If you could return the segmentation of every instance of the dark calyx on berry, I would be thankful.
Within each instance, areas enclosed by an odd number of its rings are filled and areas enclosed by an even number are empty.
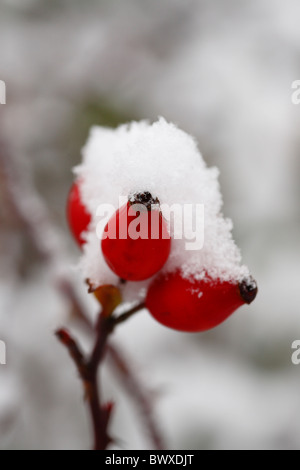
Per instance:
[[[150,192],[146,191],[142,193],[133,193],[129,198],[129,203],[130,205],[139,204],[143,205],[148,209],[146,210],[151,211],[152,207],[152,206],[156,206],[160,204],[160,202],[158,198],[154,198]]]
[[[256,297],[258,290],[257,284],[253,277],[251,275],[250,277],[245,279],[239,283],[239,289],[241,296],[245,302],[245,303],[250,304],[253,302]]]

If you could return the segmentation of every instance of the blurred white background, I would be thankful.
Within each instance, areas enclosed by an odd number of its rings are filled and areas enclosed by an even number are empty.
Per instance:
[[[79,162],[81,149],[91,124],[115,125],[132,119],[165,117],[194,135],[207,162],[220,168],[225,214],[234,220],[234,236],[259,284],[259,294],[255,303],[242,309],[217,330],[198,335],[181,334],[162,328],[144,312],[119,329],[113,340],[125,350],[132,367],[155,396],[155,414],[169,449],[300,449],[300,368],[291,364],[291,342],[300,338],[300,213],[299,208],[300,184],[300,107],[291,103],[292,82],[300,78],[300,3],[296,0],[255,0],[251,2],[195,0],[85,0],[2,0],[0,7],[0,79],[7,83],[7,104],[0,106],[0,132],[14,154],[18,172],[37,191],[49,210],[60,243],[64,246],[67,268],[76,263],[79,254],[68,233],[64,214],[66,197],[72,180],[71,167]],[[82,390],[73,365],[52,334],[56,327],[68,323],[69,304],[55,290],[52,274],[38,257],[25,232],[16,221],[7,203],[0,169],[0,337],[7,345],[7,366],[0,366],[0,449],[84,449],[90,446],[89,423],[82,400]],[[135,406],[107,366],[104,374],[105,396],[117,402],[111,433],[124,449],[150,448],[151,444]],[[77,278],[78,290],[92,312],[96,315],[96,304],[85,295],[85,287]],[[88,336],[82,338],[88,348]]]

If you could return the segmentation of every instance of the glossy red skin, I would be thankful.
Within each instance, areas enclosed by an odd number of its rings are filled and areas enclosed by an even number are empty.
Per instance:
[[[193,282],[187,279],[182,278],[180,271],[174,273],[161,275],[156,278],[150,286],[146,300],[146,306],[153,317],[162,324],[170,328],[181,331],[190,332],[202,332],[214,328],[223,322],[238,308],[245,303],[240,294],[238,284],[234,284],[226,282],[208,280],[197,281]],[[199,297],[200,292],[203,294]]]
[[[70,229],[73,236],[77,243],[81,247],[85,244],[85,240],[81,237],[83,232],[87,231],[89,225],[91,221],[91,215],[87,211],[81,200],[80,190],[78,182],[75,182],[72,186],[68,196],[67,207],[67,218]]]
[[[132,221],[136,219],[137,215],[129,215],[130,204],[128,203],[116,212],[109,221],[104,232],[108,231],[110,227],[116,227],[116,239],[103,237],[101,244],[103,254],[106,261],[111,270],[120,278],[129,281],[142,281],[148,279],[158,272],[164,265],[168,259],[171,249],[171,240],[166,223],[161,214],[158,210],[142,212],[140,220],[148,219],[148,228],[144,234],[148,239],[139,238],[134,240],[129,237],[128,229]],[[151,229],[153,222],[159,229],[159,239],[151,239]],[[121,239],[119,232],[120,224],[126,228],[125,233],[126,239]],[[163,235],[166,239],[162,239]]]

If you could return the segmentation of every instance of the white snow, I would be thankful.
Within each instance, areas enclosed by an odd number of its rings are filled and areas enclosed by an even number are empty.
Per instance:
[[[114,129],[99,127],[92,128],[89,139],[83,151],[83,163],[75,169],[76,176],[80,178],[82,197],[84,203],[92,215],[92,221],[80,265],[84,278],[88,278],[96,286],[105,283],[115,283],[119,280],[107,267],[101,252],[100,242],[96,235],[96,227],[100,220],[96,213],[100,204],[112,204],[118,209],[119,197],[127,197],[134,192],[148,191],[164,205],[182,204],[203,204],[205,216],[204,229],[204,247],[200,250],[188,252],[185,248],[186,239],[173,240],[171,256],[164,268],[167,272],[180,267],[184,275],[195,278],[202,278],[205,272],[213,278],[218,278],[235,282],[249,275],[248,269],[242,265],[240,252],[232,238],[232,222],[224,218],[221,212],[223,203],[218,180],[219,173],[217,167],[208,168],[193,138],[161,117],[157,122],[151,124],[146,121],[129,123]],[[171,234],[182,230],[181,221],[177,220],[170,226]],[[137,285],[144,287],[149,281]]]

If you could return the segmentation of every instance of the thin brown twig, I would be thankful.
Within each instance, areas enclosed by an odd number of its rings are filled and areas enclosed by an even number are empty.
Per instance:
[[[145,386],[141,382],[134,369],[130,364],[130,361],[126,360],[124,353],[120,349],[110,343],[106,345],[106,354],[128,393],[130,397],[134,397],[135,404],[139,409],[144,420],[146,428],[152,443],[153,449],[160,450],[165,449],[164,439],[160,430],[156,423],[153,411],[153,398]],[[118,323],[120,323],[120,318],[124,319],[134,314],[145,307],[143,303],[142,303],[128,311],[118,317]],[[89,329],[91,333],[95,332],[94,327],[82,310],[78,317]]]
[[[95,365],[93,362],[92,358],[88,361],[86,360],[77,343],[67,330],[61,329],[56,332],[56,336],[60,341],[68,350],[72,359],[76,366],[83,384],[86,399],[89,406],[93,426],[94,438],[94,450],[105,450],[110,442],[111,440],[108,434],[107,430],[112,409],[112,405],[108,404],[108,405],[101,406],[99,389],[97,377],[97,372],[100,361]],[[105,330],[102,328],[101,332],[99,332],[99,338],[105,345]]]
[[[102,360],[104,356],[108,337],[113,332],[115,325],[112,317],[107,317],[103,314],[99,316],[97,327],[96,329],[97,335],[96,340],[89,362],[91,370],[96,374]]]
[[[104,307],[98,319],[96,330],[96,340],[90,357],[87,360],[83,355],[77,343],[65,329],[61,329],[57,331],[56,335],[61,342],[68,350],[78,370],[84,386],[85,393],[89,407],[94,433],[95,442],[94,443],[94,450],[105,450],[111,441],[108,432],[108,426],[112,409],[112,405],[106,406],[101,405],[100,393],[97,375],[100,366],[107,350],[107,341],[109,336],[113,331],[115,327],[119,324],[119,318],[122,318],[122,322],[129,318],[143,308],[144,303],[130,310],[119,317],[112,315],[107,315]]]
[[[85,367],[85,361],[84,356],[74,338],[72,338],[69,332],[65,329],[61,329],[56,332],[56,335],[59,340],[68,350],[76,366],[81,377],[85,376],[84,375],[83,371]]]
[[[147,307],[146,306],[144,302],[143,302],[132,308],[128,311],[120,315],[114,319],[114,324],[117,325],[124,322],[137,313],[141,310],[142,310]]]

